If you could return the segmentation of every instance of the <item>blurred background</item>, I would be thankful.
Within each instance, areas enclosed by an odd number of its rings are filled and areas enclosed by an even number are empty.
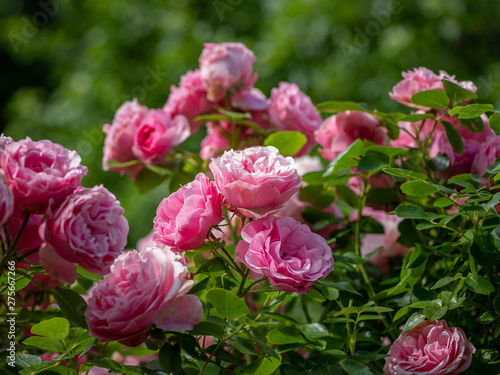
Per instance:
[[[436,72],[443,69],[460,80],[472,80],[478,87],[479,100],[500,107],[500,2],[484,0],[422,0],[418,1],[388,0],[365,0],[353,1],[331,0],[154,0],[143,1],[123,0],[0,0],[0,131],[18,140],[30,136],[33,140],[48,139],[78,151],[89,171],[83,185],[103,184],[116,195],[124,207],[131,226],[129,246],[134,247],[135,241],[150,231],[156,207],[165,195],[165,187],[161,186],[142,196],[127,177],[102,170],[103,125],[111,121],[116,110],[124,101],[134,98],[151,108],[162,107],[167,99],[171,85],[177,85],[182,74],[198,66],[198,58],[205,42],[240,41],[253,51],[258,59],[253,69],[260,75],[256,85],[267,95],[281,81],[294,82],[317,103],[330,100],[361,101],[383,111],[408,111],[387,95],[401,78],[401,73],[423,65]]]

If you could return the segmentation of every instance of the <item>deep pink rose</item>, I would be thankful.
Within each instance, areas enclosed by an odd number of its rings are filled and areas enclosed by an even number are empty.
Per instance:
[[[50,203],[58,204],[77,187],[80,185],[82,178],[87,174],[87,168],[81,164],[81,159],[76,151],[71,151],[58,144],[45,140],[35,142],[28,138],[7,145],[1,157],[1,163],[7,177],[8,184],[14,195],[15,203],[19,208],[36,213],[43,213]]]
[[[439,90],[444,91],[444,87],[441,80],[445,79],[454,83],[474,93],[477,91],[477,87],[470,81],[464,81],[458,82],[455,78],[444,71],[440,71],[439,75],[424,67],[414,68],[414,71],[403,72],[402,75],[404,79],[396,84],[393,88],[393,90],[389,95],[391,98],[409,107],[425,109],[430,109],[411,103],[411,96],[418,92],[428,90]]]
[[[80,187],[55,209],[52,213],[47,212],[40,227],[40,235],[48,244],[52,246],[57,254],[68,262],[77,263],[82,267],[96,274],[103,275],[107,274],[114,260],[122,251],[126,245],[129,228],[123,209],[112,193],[102,186],[96,186],[92,188]]]
[[[163,200],[158,207],[156,216],[154,220],[154,226],[155,232],[153,239],[158,243],[170,246],[177,251],[192,250],[200,246],[204,241],[211,227],[220,223],[222,219],[222,197],[218,191],[214,182],[209,181],[208,177],[201,173],[196,176],[195,180],[183,186],[178,190]]]
[[[190,136],[190,130],[189,123],[186,117],[182,115],[178,115],[172,118],[170,114],[160,109],[155,110],[150,110],[148,114],[144,117],[136,131],[132,148],[133,152],[138,159],[147,164],[163,164],[165,161],[165,157],[169,152],[173,146],[177,146]]]
[[[236,90],[243,89],[248,89],[252,87],[257,78],[257,74],[253,74],[253,65],[255,61],[255,56],[246,46],[241,43],[230,42],[217,44],[213,43],[206,43],[199,59],[201,77],[204,85],[207,91],[207,99],[213,102],[217,102],[224,98],[228,90],[234,87]]]
[[[462,373],[470,366],[475,348],[468,340],[466,335],[462,329],[457,327],[449,328],[445,320],[436,320],[434,321],[423,321],[416,327],[401,335],[391,346],[384,368],[384,372],[389,375],[399,375],[406,374],[419,375],[454,375]]]
[[[387,129],[381,126],[377,118],[370,114],[358,111],[347,111],[339,113],[328,118],[324,121],[319,129],[314,133],[316,141],[323,147],[320,152],[327,161],[331,161],[341,152],[348,148],[356,139],[367,140],[378,145],[383,145],[387,136]]]
[[[320,126],[322,122],[322,118],[312,102],[309,96],[302,92],[296,84],[285,82],[280,82],[279,87],[272,89],[269,101],[269,113],[271,121],[279,130],[294,131],[302,132],[307,138],[307,142],[295,156],[302,156],[308,153],[315,144],[314,133]]]
[[[162,329],[179,331],[192,329],[194,325],[199,323],[203,315],[202,303],[196,296],[186,294],[193,282],[187,280],[187,267],[180,261],[180,257],[168,250],[152,247],[141,252],[133,251],[124,252],[115,261],[110,272],[92,289],[85,315],[89,328],[89,334],[103,342],[110,341],[116,341],[129,346],[136,346],[145,341],[151,328],[155,324]]]
[[[312,284],[325,277],[333,270],[333,262],[332,252],[325,239],[317,234],[312,233],[308,226],[300,223],[289,217],[269,217],[255,220],[244,227],[241,234],[243,239],[237,244],[235,261],[244,263],[255,274],[267,276],[271,284],[277,289],[289,292],[296,292],[302,294],[308,291]]]
[[[133,180],[144,166],[140,164],[126,167],[115,167],[107,165],[111,160],[122,164],[133,161],[137,159],[132,150],[133,145],[136,132],[144,117],[149,111],[147,107],[141,104],[135,99],[132,101],[128,101],[122,104],[115,114],[114,118],[111,124],[105,124],[103,130],[106,134],[104,146],[103,165],[103,170],[110,170],[118,172],[122,174],[131,173]]]
[[[207,134],[201,143],[200,157],[205,160],[209,159],[216,156],[223,151],[229,149],[230,147],[229,139],[223,136],[220,132],[226,130],[209,121],[206,126],[207,126]]]
[[[4,172],[0,169],[0,227],[7,222],[8,218],[11,216],[14,209],[14,196],[11,190],[7,184],[6,178]]]
[[[266,147],[253,147],[238,151],[227,151],[220,157],[212,160],[209,166],[219,190],[224,197],[229,207],[244,216],[254,218],[267,216],[278,211],[293,194],[298,191],[302,183],[302,179],[298,172],[293,158],[281,156],[275,147],[270,146]]]
[[[163,109],[174,117],[180,114],[185,116],[189,121],[192,133],[196,132],[202,124],[201,122],[194,122],[194,118],[202,114],[210,112],[215,105],[206,98],[207,93],[202,81],[200,72],[197,68],[196,70],[187,72],[180,80],[179,87],[172,86],[168,99]]]
[[[377,253],[370,257],[368,261],[378,266],[383,274],[388,273],[390,261],[399,256],[404,256],[410,249],[397,242],[400,235],[398,226],[402,219],[394,215],[389,215],[385,212],[380,210],[375,210],[368,207],[364,207],[362,212],[363,216],[371,217],[383,226],[384,230],[384,233],[366,233],[361,242],[361,251],[362,255],[368,254],[380,248],[381,248]],[[352,219],[355,220],[357,215],[353,215]]]

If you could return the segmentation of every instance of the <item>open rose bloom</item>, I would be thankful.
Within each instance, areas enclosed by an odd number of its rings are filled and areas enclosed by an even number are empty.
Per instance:
[[[389,375],[453,375],[462,373],[470,366],[475,348],[468,340],[466,335],[461,328],[454,327],[450,328],[444,320],[424,321],[414,328],[401,335],[391,346],[384,368],[385,373]]]

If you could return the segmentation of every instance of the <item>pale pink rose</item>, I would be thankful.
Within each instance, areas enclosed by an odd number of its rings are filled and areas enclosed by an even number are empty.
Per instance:
[[[262,92],[262,91],[256,88],[253,88],[249,90],[241,90],[236,92],[232,94],[231,98],[231,102],[232,106],[240,109],[246,111],[259,111],[268,109],[269,105],[267,98]]]
[[[149,110],[146,106],[142,105],[135,99],[132,101],[128,101],[122,104],[115,114],[114,118],[111,124],[105,124],[102,131],[106,133],[104,146],[103,165],[103,170],[111,170],[123,174],[130,173],[133,180],[144,166],[139,164],[123,167],[118,167],[108,166],[108,163],[112,161],[122,164],[132,162],[137,159],[132,150],[133,145],[136,132],[143,119]]]
[[[42,245],[43,241],[38,233],[40,225],[42,221],[42,216],[35,214],[31,214],[24,212],[17,208],[14,208],[13,212],[6,224],[7,234],[10,240],[12,242],[20,230],[27,214],[30,216],[24,228],[15,245],[15,250],[19,256],[24,256],[28,253],[32,252]],[[34,253],[26,257],[23,261],[30,264],[36,265],[40,264],[38,252],[35,251]],[[3,236],[5,242],[5,234],[0,227],[0,232]]]
[[[199,122],[194,122],[194,118],[200,115],[210,112],[214,107],[214,103],[210,102],[206,97],[207,93],[202,81],[200,71],[197,69],[193,71],[189,71],[181,77],[179,87],[171,86],[170,94],[166,103],[163,109],[174,117],[178,115],[184,115],[189,121],[192,134],[197,131],[203,123]]]
[[[494,135],[483,143],[479,144],[477,150],[474,155],[470,155],[473,157],[470,170],[471,173],[481,176],[486,172],[487,167],[495,163],[496,159],[500,156],[500,136]]]
[[[414,71],[403,72],[402,75],[404,79],[396,84],[393,88],[393,91],[389,95],[391,98],[409,107],[425,109],[430,109],[411,103],[411,96],[418,92],[428,90],[439,90],[444,91],[444,87],[441,80],[445,79],[458,85],[474,93],[477,91],[477,87],[470,81],[464,81],[458,82],[455,78],[444,71],[440,71],[439,75],[424,67],[414,68]]]
[[[129,228],[123,209],[112,193],[102,186],[96,186],[92,188],[80,187],[55,209],[51,212],[47,212],[40,227],[40,235],[48,244],[52,246],[60,257],[71,263],[77,263],[82,267],[96,274],[103,275],[107,274],[114,260],[122,251],[126,245]]]
[[[6,178],[4,173],[0,168],[0,227],[7,222],[8,218],[12,215],[14,208],[14,196],[11,190],[7,184]]]
[[[184,115],[178,115],[172,118],[170,114],[160,109],[150,110],[148,114],[142,120],[135,134],[132,149],[135,156],[144,163],[149,164],[161,164],[165,163],[165,156],[169,153],[173,146],[177,146],[189,137],[191,133],[188,120]]]
[[[219,190],[225,198],[228,207],[246,217],[254,218],[267,216],[278,211],[299,189],[302,184],[302,179],[297,172],[297,168],[293,158],[281,156],[275,147],[269,146],[267,147],[253,147],[238,151],[227,151],[220,157],[212,160],[209,166]]]
[[[364,255],[368,254],[379,248],[382,248],[374,255],[367,260],[377,266],[384,275],[389,269],[390,262],[396,257],[405,255],[410,249],[396,242],[400,235],[398,226],[402,219],[394,215],[389,215],[385,212],[380,210],[375,210],[368,207],[364,207],[362,212],[363,216],[367,216],[371,217],[381,224],[384,229],[384,233],[366,233],[361,242],[361,254]],[[357,215],[353,215],[352,218],[354,221]]]
[[[243,228],[242,235],[243,240],[238,243],[235,250],[236,254],[235,261],[244,263],[254,274],[267,276],[271,284],[277,289],[289,292],[296,292],[300,294],[307,292],[312,284],[325,277],[332,271],[334,262],[331,250],[324,238],[311,232],[308,226],[304,225],[289,217],[268,217],[252,221]]]
[[[318,130],[314,134],[317,143],[324,147],[318,150],[327,161],[331,161],[341,152],[347,148],[358,139],[367,140],[375,144],[380,145],[384,145],[387,135],[387,129],[381,126],[377,118],[370,114],[358,111],[341,112],[326,119]]]
[[[432,375],[455,375],[464,372],[470,365],[472,361],[472,356],[476,349],[468,339],[462,328],[454,327],[449,328],[445,320],[436,320],[434,321],[423,321],[416,327],[399,336],[391,347],[384,368],[384,372],[389,375],[413,374]]]
[[[87,174],[87,168],[81,164],[81,159],[76,151],[71,151],[58,144],[45,140],[35,142],[28,138],[7,145],[1,157],[1,163],[7,177],[7,182],[14,195],[15,203],[19,208],[32,212],[43,213],[50,204],[58,204],[77,187],[80,185],[82,178]]]
[[[285,82],[280,82],[279,87],[271,89],[271,95],[269,101],[269,113],[272,123],[280,130],[285,131],[298,131],[306,136],[307,142],[295,156],[301,156],[306,154],[315,146],[314,132],[319,129],[322,122],[322,118],[312,102],[309,96],[302,92],[296,84]]]
[[[154,323],[161,329],[177,331],[190,330],[201,321],[203,314],[202,302],[196,296],[186,294],[192,285],[192,281],[187,280],[187,269],[176,254],[168,250],[151,247],[141,252],[131,251],[124,252],[115,261],[109,274],[96,284],[89,299],[85,315],[89,328],[89,334],[103,342],[110,341],[116,341],[129,346],[136,346],[145,341]]]
[[[1,156],[1,155],[4,151],[5,147],[9,144],[14,142],[14,140],[10,137],[6,136],[2,133],[1,135],[0,133],[0,158]],[[1,159],[0,161],[0,167],[1,165]]]
[[[251,88],[257,79],[257,75],[253,73],[253,65],[255,61],[255,56],[243,43],[230,42],[217,44],[213,43],[206,43],[199,59],[201,77],[203,84],[207,91],[207,99],[213,102],[217,102],[224,98],[227,92],[232,88],[238,90]]]
[[[68,261],[60,256],[58,254],[52,246],[44,242],[41,246],[39,252],[39,259],[41,264],[44,268],[48,275],[57,280],[61,282],[69,284],[73,284],[76,280],[78,275],[76,265],[72,262]]]
[[[140,251],[144,250],[148,247],[154,247],[158,244],[153,240],[154,230],[151,230],[146,236],[138,240],[136,246],[136,250],[140,252]]]
[[[230,148],[229,139],[220,133],[225,130],[218,126],[212,122],[207,122],[207,134],[201,143],[200,157],[205,160],[209,159],[216,156],[223,151]]]
[[[209,181],[208,177],[201,173],[196,176],[195,180],[183,186],[178,190],[163,200],[158,207],[154,223],[155,235],[154,233],[153,240],[160,244],[164,244],[170,246],[177,251],[182,251],[195,249],[203,243],[212,226],[219,224],[222,219],[222,197],[218,191],[214,182]]]

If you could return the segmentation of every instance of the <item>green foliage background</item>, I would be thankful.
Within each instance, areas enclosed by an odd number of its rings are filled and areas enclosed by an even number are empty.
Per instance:
[[[389,98],[387,94],[400,79],[401,72],[422,66],[456,75],[458,80],[471,80],[476,83],[480,100],[494,103],[498,108],[500,100],[500,31],[499,25],[500,3],[486,0],[432,0],[410,1],[364,0],[347,2],[339,0],[154,0],[144,1],[122,0],[35,0],[1,0],[0,5],[0,60],[1,68],[0,103],[0,131],[15,138],[50,139],[80,153],[90,172],[83,183],[88,187],[101,182],[118,196],[124,207],[131,226],[130,247],[151,229],[156,206],[168,192],[167,186],[161,186],[142,197],[127,177],[102,171],[103,124],[110,122],[119,104],[136,96],[149,107],[161,107],[167,99],[171,84],[177,85],[182,74],[198,66],[198,58],[205,42],[241,41],[253,50],[257,58],[255,70],[259,75],[257,86],[267,95],[281,81],[293,81],[317,103],[329,100],[361,101],[385,111],[404,111],[403,107]]]

